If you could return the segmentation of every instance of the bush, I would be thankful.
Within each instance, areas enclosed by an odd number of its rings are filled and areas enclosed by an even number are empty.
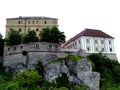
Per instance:
[[[41,78],[43,77],[37,73],[39,72],[33,70],[29,71],[30,70],[25,70],[24,72],[20,73],[20,72],[16,74],[18,75],[16,75],[14,80],[18,82],[19,87],[25,87],[30,88],[35,86],[40,82],[43,80]]]

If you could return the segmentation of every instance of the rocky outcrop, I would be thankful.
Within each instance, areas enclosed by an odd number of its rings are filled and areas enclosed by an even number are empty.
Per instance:
[[[67,76],[69,80],[69,82],[80,85],[83,83],[86,83],[88,85],[89,89],[90,90],[99,90],[99,86],[100,74],[96,72],[92,72],[92,67],[90,63],[83,59],[84,60],[80,60],[76,62],[72,60],[63,60],[56,62],[51,63],[45,66],[44,71],[45,71],[44,75],[46,80],[48,80],[50,83],[53,79],[54,81],[57,77],[62,75],[62,73],[68,74],[67,75]]]

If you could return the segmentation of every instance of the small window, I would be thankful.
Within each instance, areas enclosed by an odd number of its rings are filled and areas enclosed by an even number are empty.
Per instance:
[[[36,22],[32,21],[33,24]]]
[[[111,45],[111,41],[109,41],[110,46]]]
[[[98,51],[98,48],[94,49],[97,51]]]
[[[19,32],[21,32],[21,28],[19,28]]]
[[[79,44],[81,44],[80,40],[79,39]]]
[[[45,22],[44,20],[44,24],[47,24],[46,20]]]
[[[14,47],[14,50],[16,50],[16,47]]]
[[[49,45],[49,48],[52,48],[52,45]]]
[[[101,43],[104,44],[104,42],[105,41],[101,40]]]
[[[30,31],[30,28],[28,28],[28,31]]]
[[[52,20],[52,24],[55,24],[55,22],[56,21]]]
[[[95,40],[95,44],[98,44],[98,40]]]
[[[104,51],[104,48],[102,48],[102,51]]]
[[[36,23],[38,24],[39,22],[37,19]]]
[[[87,51],[90,51],[90,49],[91,48],[87,47]]]
[[[73,46],[74,48],[74,44],[73,42]]]
[[[110,48],[110,52],[112,52],[112,48]]]
[[[55,45],[55,48],[58,48],[58,45]]]
[[[36,30],[37,31],[39,31],[38,27]]]
[[[8,51],[10,51],[10,48],[8,48]]]
[[[23,49],[23,46],[20,46],[20,49]]]
[[[21,21],[19,19],[18,24],[21,24]]]
[[[89,39],[87,39],[86,42],[89,43]]]
[[[30,24],[30,20],[29,19],[28,24]]]

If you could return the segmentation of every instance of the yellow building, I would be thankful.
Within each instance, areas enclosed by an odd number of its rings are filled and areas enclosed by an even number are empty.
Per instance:
[[[35,30],[37,34],[37,37],[42,29],[43,28],[50,27],[50,28],[54,26],[58,27],[58,19],[56,18],[42,17],[21,17],[21,16],[17,18],[7,18],[6,21],[6,37],[8,37],[8,33],[11,28],[18,31],[22,34],[26,34],[29,30]]]

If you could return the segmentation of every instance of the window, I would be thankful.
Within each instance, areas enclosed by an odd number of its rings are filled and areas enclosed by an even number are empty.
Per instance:
[[[101,40],[101,43],[104,44],[104,42],[105,41]]]
[[[20,49],[23,49],[23,46],[20,46]]]
[[[18,24],[21,24],[21,21],[19,19]]]
[[[110,46],[111,45],[111,41],[109,41]]]
[[[16,50],[16,47],[14,47],[14,50]]]
[[[36,22],[32,21],[33,24]]]
[[[37,31],[39,31],[38,27],[36,30]]]
[[[18,24],[22,24],[23,22],[24,21],[20,20],[19,19]]]
[[[10,51],[10,48],[8,48],[8,51]]]
[[[79,44],[81,44],[80,40],[79,39]]]
[[[95,50],[98,51],[98,50],[97,46]]]
[[[19,32],[21,32],[21,28],[19,28]]]
[[[30,24],[30,20],[29,19],[28,24]]]
[[[52,45],[49,45],[49,48],[52,48]]]
[[[38,24],[39,22],[37,19],[36,23]]]
[[[86,42],[89,43],[89,39],[87,39]]]
[[[30,31],[30,28],[28,28],[28,31]]]
[[[55,24],[55,22],[56,21],[52,20],[52,24]]]
[[[95,44],[98,44],[98,40],[95,40]]]
[[[58,48],[58,45],[55,45],[55,48]]]
[[[110,48],[110,52],[112,52],[112,48]]]
[[[104,48],[102,48],[102,51],[104,51]]]
[[[47,24],[46,20],[45,22],[44,20],[44,24]]]
[[[90,49],[91,48],[87,47],[87,51],[90,51]]]

